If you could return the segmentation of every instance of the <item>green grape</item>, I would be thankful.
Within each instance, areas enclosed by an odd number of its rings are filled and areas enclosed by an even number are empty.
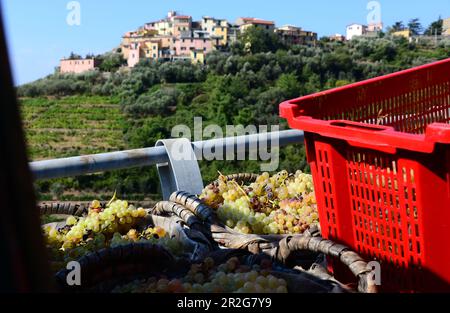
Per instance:
[[[231,228],[245,234],[301,234],[312,225],[318,223],[318,212],[313,187],[312,176],[298,171],[292,176],[286,171],[282,171],[272,176],[268,173],[264,173],[258,176],[255,182],[247,186],[239,186],[235,181],[226,181],[222,174],[219,178],[219,186],[214,187],[214,203],[218,218]],[[207,205],[211,200],[211,187],[205,189],[200,197]]]
[[[47,249],[51,257],[52,267],[56,271],[64,267],[64,263],[74,260],[86,254],[108,247],[115,247],[129,244],[135,242],[145,242],[164,245],[171,252],[176,255],[180,255],[184,253],[186,248],[182,243],[174,238],[170,238],[162,227],[149,227],[140,232],[133,228],[140,219],[144,218],[148,213],[144,209],[135,207],[131,205],[126,201],[117,200],[112,202],[104,209],[100,207],[100,202],[93,200],[87,216],[78,218],[69,217],[66,222],[67,226],[59,230],[49,227],[43,228]]]

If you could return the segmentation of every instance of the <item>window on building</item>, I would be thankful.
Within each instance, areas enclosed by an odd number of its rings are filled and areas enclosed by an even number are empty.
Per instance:
[[[156,54],[154,52],[153,57],[154,58],[156,58]]]
[[[153,50],[156,50],[158,48],[155,46],[153,46]]]

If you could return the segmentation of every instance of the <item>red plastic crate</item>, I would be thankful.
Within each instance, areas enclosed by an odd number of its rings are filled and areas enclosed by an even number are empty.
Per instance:
[[[419,292],[450,291],[450,124],[450,58],[442,61],[285,102],[280,105],[280,115],[287,119],[292,128],[304,130],[308,161],[313,175],[323,236],[350,246],[367,258],[378,260],[381,264],[381,290],[389,292]],[[334,267],[334,272],[338,277],[343,274],[339,268]]]

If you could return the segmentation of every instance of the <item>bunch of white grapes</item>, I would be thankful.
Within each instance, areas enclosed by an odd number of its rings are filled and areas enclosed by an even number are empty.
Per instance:
[[[104,210],[100,206],[100,201],[94,200],[91,205],[87,216],[78,218],[73,216],[68,217],[66,221],[67,228],[62,232],[55,229],[46,229],[50,242],[62,242],[61,249],[73,248],[87,236],[100,233],[105,234],[113,234],[124,228],[131,228],[140,219],[145,217],[148,213],[142,208],[137,209],[132,205],[128,205],[127,201],[118,200],[111,202]]]
[[[206,204],[215,208],[218,216],[227,226],[245,234],[301,234],[312,225],[318,223],[317,203],[314,194],[312,176],[299,171],[292,175],[286,171],[282,171],[272,176],[265,172],[257,177],[256,181],[248,186],[240,186],[236,181],[226,181],[223,177],[219,177],[219,183],[203,191],[201,198]]]
[[[170,237],[164,229],[160,227],[148,227],[140,232],[134,228],[141,219],[145,218],[148,213],[142,208],[137,208],[129,204],[125,201],[119,200],[111,201],[105,209],[101,208],[99,201],[94,200],[91,205],[87,216],[78,218],[73,216],[67,218],[65,227],[61,229],[57,229],[50,227],[44,228],[44,234],[51,261],[51,267],[55,272],[64,267],[67,262],[77,259],[89,253],[108,247],[113,247],[138,242],[153,243],[162,245],[170,251],[177,255],[182,253],[184,248],[181,242]]]
[[[184,252],[185,248],[181,241],[180,241],[175,238],[170,237],[165,230],[161,227],[158,226],[153,228],[150,227],[145,229],[144,231],[140,232],[135,229],[130,229],[127,234],[123,235],[115,232],[109,244],[112,248],[123,245],[127,245],[131,243],[149,243],[158,244],[164,247],[175,255],[179,255]]]
[[[179,278],[169,279],[165,277],[153,277],[141,280],[137,280],[131,283],[114,288],[113,292],[118,293],[218,293],[288,293],[286,280],[275,277],[270,273],[271,263],[266,263],[266,266],[260,265],[255,265],[251,267],[241,264],[237,258],[234,257],[229,259],[226,263],[215,266],[213,259],[207,257],[202,264],[193,264],[185,277]]]

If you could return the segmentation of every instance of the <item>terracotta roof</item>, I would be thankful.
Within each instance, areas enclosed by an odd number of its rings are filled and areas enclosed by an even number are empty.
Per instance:
[[[276,24],[272,21],[270,21],[254,18],[242,18],[243,21],[247,24],[260,24],[269,25],[273,25]]]
[[[177,14],[177,16],[173,16],[174,20],[175,18],[182,19],[190,19],[191,17],[192,16],[182,15],[178,16]]]
[[[243,25],[256,25],[254,24],[263,25],[275,25],[274,22],[267,21],[255,20],[254,21],[248,22]]]

